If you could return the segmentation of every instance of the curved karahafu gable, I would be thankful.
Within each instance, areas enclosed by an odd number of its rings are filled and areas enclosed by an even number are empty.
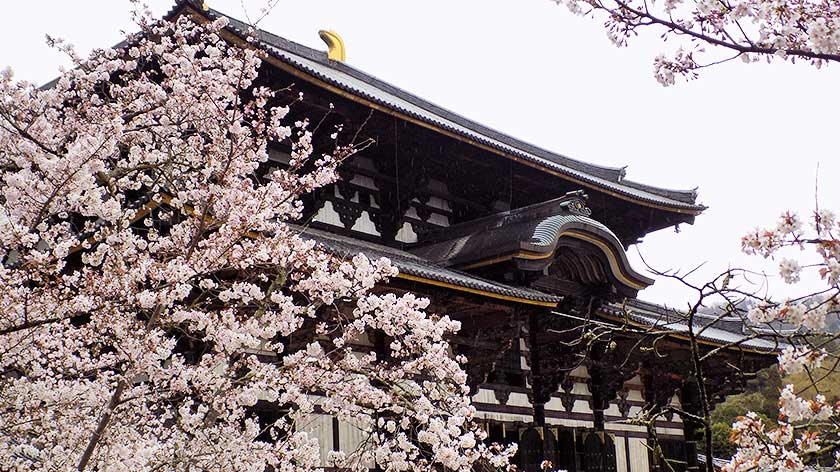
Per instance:
[[[609,228],[592,218],[584,202],[586,196],[581,192],[573,192],[563,197],[534,205],[496,214],[445,229],[432,237],[433,242],[413,249],[413,253],[442,265],[510,279],[517,278],[539,289],[559,294],[598,294],[604,296],[635,296],[638,291],[652,284],[653,280],[635,271],[628,262],[623,245]]]

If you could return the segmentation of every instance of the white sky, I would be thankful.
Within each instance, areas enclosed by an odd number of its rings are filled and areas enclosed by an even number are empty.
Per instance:
[[[316,32],[324,28],[337,30],[345,40],[349,64],[486,125],[576,159],[609,166],[629,165],[627,177],[644,183],[673,188],[700,188],[700,201],[710,207],[693,226],[683,225],[679,234],[667,229],[648,236],[639,248],[649,263],[658,268],[688,268],[707,262],[695,277],[698,282],[730,266],[745,266],[776,273],[775,264],[739,253],[740,237],[753,226],[771,225],[785,208],[807,213],[813,209],[818,165],[820,206],[840,210],[838,141],[840,137],[840,67],[817,70],[805,64],[747,65],[737,62],[704,71],[699,80],[663,89],[652,76],[652,58],[664,47],[653,33],[620,50],[611,44],[599,22],[576,17],[547,0],[425,0],[421,2],[382,0],[282,0],[260,27],[308,46],[325,49]],[[4,27],[0,29],[0,67],[11,66],[17,78],[42,83],[52,79],[65,59],[44,45],[45,33],[76,43],[80,52],[113,45],[121,39],[121,30],[131,30],[128,0],[23,1],[6,3],[2,8]],[[691,294],[665,279],[640,294],[646,300],[682,305],[691,299]],[[253,18],[264,2],[249,0],[207,0],[211,7],[242,19],[244,2]],[[175,3],[168,0],[150,0],[152,9],[160,16]],[[638,269],[644,268],[631,248],[631,258]],[[776,280],[777,294],[790,292]]]

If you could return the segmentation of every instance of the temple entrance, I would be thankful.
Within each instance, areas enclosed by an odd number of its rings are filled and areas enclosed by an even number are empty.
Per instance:
[[[660,438],[659,443],[664,459],[660,456],[651,453],[651,458],[652,470],[663,472],[686,472],[686,458],[685,441],[681,439],[664,439]]]
[[[617,459],[614,439],[610,434],[577,428],[569,428],[561,426],[549,426],[541,427],[530,425],[514,426],[489,420],[486,424],[488,435],[488,442],[509,443],[516,442],[519,446],[518,451],[512,462],[517,465],[520,471],[539,472],[541,463],[546,460],[551,461],[553,470],[564,470],[568,472],[617,472]]]

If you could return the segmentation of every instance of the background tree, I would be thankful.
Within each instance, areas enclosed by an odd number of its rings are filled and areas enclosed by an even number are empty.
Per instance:
[[[474,422],[463,370],[449,354],[445,336],[459,328],[449,317],[424,313],[427,300],[370,291],[374,285],[397,272],[387,260],[340,259],[306,240],[288,222],[301,217],[300,196],[336,180],[336,166],[365,143],[353,143],[339,130],[329,130],[336,144],[331,154],[314,155],[308,122],[283,123],[289,108],[273,90],[254,86],[261,64],[259,51],[231,46],[219,37],[224,20],[198,26],[185,17],[160,24],[138,15],[141,32],[119,49],[100,50],[84,61],[59,42],[76,66],[44,89],[13,81],[7,69],[0,80],[0,470],[296,470],[320,467],[318,444],[299,427],[316,410],[354,424],[367,436],[360,449],[332,456],[333,465],[362,469],[378,464],[393,470],[471,470],[479,466],[504,466],[510,452],[489,449]],[[267,148],[279,145],[289,148],[292,159],[287,167],[271,167]],[[389,340],[386,360],[371,350],[350,348],[376,336]]]

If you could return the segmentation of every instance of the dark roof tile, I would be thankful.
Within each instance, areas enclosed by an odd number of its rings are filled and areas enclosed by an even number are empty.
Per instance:
[[[697,213],[706,207],[696,203],[696,190],[683,191],[658,188],[624,180],[625,167],[619,168],[600,166],[576,160],[517,139],[485,126],[430,102],[346,64],[328,59],[326,53],[294,42],[263,30],[256,30],[254,34],[269,54],[283,62],[314,77],[350,93],[411,117],[529,162],[589,184],[592,188],[611,192],[645,202]],[[201,12],[211,18],[226,17],[231,21],[227,29],[243,38],[248,35],[248,24],[217,11],[210,9]],[[194,3],[182,0],[181,4]]]
[[[335,234],[312,228],[301,228],[301,237],[314,240],[319,243],[329,251],[336,255],[350,257],[360,253],[365,254],[368,258],[375,259],[384,257],[389,259],[402,273],[421,278],[488,293],[537,302],[552,303],[559,303],[562,298],[527,288],[510,286],[456,270],[442,267],[410,253],[398,249]]]

